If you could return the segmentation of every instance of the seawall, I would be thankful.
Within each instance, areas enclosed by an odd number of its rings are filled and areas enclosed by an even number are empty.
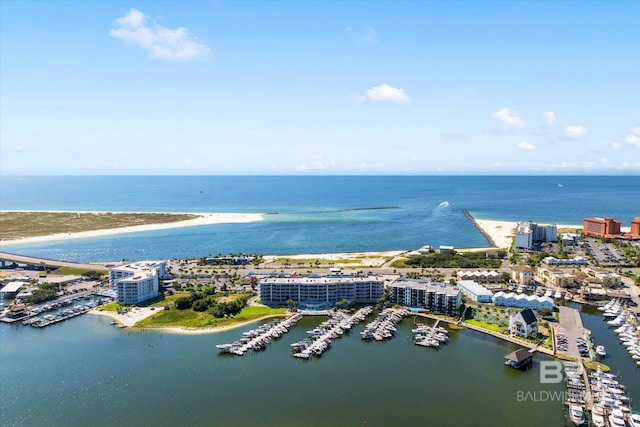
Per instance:
[[[475,219],[467,210],[463,210],[462,212],[468,220],[472,222],[472,223],[481,233],[485,238],[491,247],[497,247],[496,243],[494,241],[491,236],[482,229],[478,224]]]

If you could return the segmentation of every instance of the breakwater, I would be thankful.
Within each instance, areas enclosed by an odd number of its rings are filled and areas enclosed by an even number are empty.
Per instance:
[[[474,217],[466,210],[463,210],[462,212],[468,220],[472,222],[472,223],[480,232],[485,238],[489,244],[493,247],[497,247],[496,243],[494,241],[491,236],[482,229],[476,221]]]

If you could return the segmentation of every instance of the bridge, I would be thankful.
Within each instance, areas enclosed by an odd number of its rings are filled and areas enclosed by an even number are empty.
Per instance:
[[[4,269],[8,263],[24,264],[26,265],[48,269],[56,269],[62,267],[67,267],[81,269],[100,271],[108,271],[110,268],[102,264],[78,263],[38,258],[14,254],[2,252],[0,252],[0,264]]]

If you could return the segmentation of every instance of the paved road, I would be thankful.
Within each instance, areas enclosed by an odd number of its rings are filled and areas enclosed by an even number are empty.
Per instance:
[[[109,268],[99,264],[77,263],[53,260],[44,259],[7,253],[0,252],[0,261],[4,261],[35,266],[50,267],[54,268],[63,267],[67,267],[92,270],[101,271],[108,271]]]

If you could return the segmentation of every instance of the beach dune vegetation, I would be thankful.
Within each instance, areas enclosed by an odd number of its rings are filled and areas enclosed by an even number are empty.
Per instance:
[[[454,251],[447,251],[443,253],[436,253],[421,255],[409,258],[396,260],[391,266],[398,268],[459,268],[463,269],[500,268],[502,261],[507,255],[505,251],[497,251],[497,256],[488,257],[484,252],[470,252],[462,253]]]

